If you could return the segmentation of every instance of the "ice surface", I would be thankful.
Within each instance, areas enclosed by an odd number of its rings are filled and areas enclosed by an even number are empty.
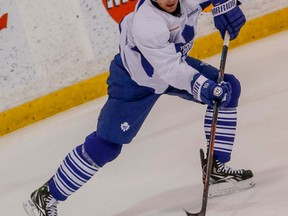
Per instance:
[[[199,149],[205,146],[203,123],[205,107],[171,96],[162,96],[155,106],[138,135],[131,144],[125,146],[121,155],[113,162],[107,165],[100,171],[82,188],[65,202],[59,204],[59,216],[184,216],[184,208],[194,212],[200,210],[202,190]],[[207,216],[260,216],[288,216],[288,139],[288,118],[287,114],[288,104],[288,30],[276,35],[254,42],[238,48],[229,50],[226,71],[235,74],[242,82],[242,95],[238,111],[239,119],[236,141],[230,165],[236,168],[249,168],[253,170],[255,175],[256,186],[249,190],[235,194],[209,200],[208,205]],[[0,137],[0,211],[3,216],[16,216],[25,215],[22,205],[22,201],[26,200],[32,191],[37,188],[52,176],[67,153],[83,141],[86,136],[95,129],[98,113],[107,98],[103,97],[4,136]],[[205,60],[218,68],[220,55]]]

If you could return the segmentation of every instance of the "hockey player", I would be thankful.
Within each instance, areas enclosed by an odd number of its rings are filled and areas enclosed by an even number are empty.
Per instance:
[[[57,202],[65,200],[82,186],[100,169],[107,163],[113,160],[120,154],[123,144],[131,143],[151,109],[159,97],[164,94],[175,95],[190,101],[207,105],[207,111],[204,120],[207,141],[209,141],[211,122],[213,102],[218,101],[220,105],[219,112],[219,120],[217,124],[213,169],[211,183],[218,184],[232,182],[236,185],[241,182],[241,188],[250,187],[253,175],[250,170],[239,169],[235,170],[225,165],[229,161],[235,136],[238,100],[240,96],[240,83],[232,74],[226,74],[224,80],[221,84],[217,84],[218,70],[200,60],[187,56],[193,44],[198,18],[203,9],[212,3],[214,7],[214,22],[222,37],[227,30],[230,35],[231,40],[235,39],[245,22],[245,17],[235,0],[139,0],[134,11],[125,17],[120,24],[120,53],[116,55],[110,66],[110,74],[108,80],[108,98],[100,113],[96,131],[87,136],[85,142],[74,149],[66,156],[56,172],[45,184],[31,194],[31,199],[23,204],[28,216],[57,216]]]

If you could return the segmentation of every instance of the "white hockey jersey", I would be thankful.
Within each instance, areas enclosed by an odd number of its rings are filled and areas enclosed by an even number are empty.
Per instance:
[[[170,85],[178,89],[185,90],[191,93],[191,82],[194,75],[199,72],[184,61],[193,45],[193,39],[195,35],[195,31],[197,26],[197,20],[204,7],[208,6],[211,1],[203,0],[180,0],[180,6],[181,16],[177,17],[155,7],[150,0],[139,0],[134,12],[126,16],[120,24],[120,53],[124,66],[129,73],[131,77],[137,84],[155,89],[155,93],[160,94],[164,92]]]

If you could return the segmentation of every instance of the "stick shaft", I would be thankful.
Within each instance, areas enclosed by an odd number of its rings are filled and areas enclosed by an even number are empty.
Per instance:
[[[218,116],[219,106],[219,102],[215,102],[213,109],[213,114],[210,133],[210,137],[209,144],[207,152],[207,159],[206,174],[204,182],[202,201],[202,206],[200,212],[198,213],[193,214],[186,211],[187,216],[205,216],[206,214],[208,199],[210,180],[212,169],[214,151],[214,147],[216,132],[216,128]],[[217,82],[220,83],[222,82],[224,78],[224,74],[226,63],[230,38],[229,34],[226,32],[225,34],[224,41],[222,49],[220,65],[219,70],[219,74]]]
[[[208,196],[210,181],[210,177],[212,169],[214,150],[215,139],[216,133],[216,128],[218,116],[219,106],[219,102],[215,102],[213,109],[213,115],[211,127],[209,145],[207,155],[207,161],[206,174],[203,193],[203,202],[201,211],[203,211],[204,215],[205,215],[207,207]],[[228,49],[230,38],[229,34],[226,32],[222,49],[219,71],[218,83],[222,82],[224,78],[224,74],[226,63],[227,56],[228,52]]]

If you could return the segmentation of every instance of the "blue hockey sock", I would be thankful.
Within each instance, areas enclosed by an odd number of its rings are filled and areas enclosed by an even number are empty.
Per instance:
[[[91,165],[85,158],[82,153],[83,149],[83,144],[74,149],[67,155],[62,163],[53,177],[49,182],[49,188],[52,195],[55,199],[62,201],[66,200],[68,196],[69,196],[77,190],[83,185],[98,171],[99,167],[95,164]]]
[[[237,121],[237,109],[235,108],[219,108],[218,116],[218,120],[216,126],[216,133],[214,147],[214,158],[219,161],[223,163],[230,161],[232,149],[233,147],[235,137]],[[213,113],[213,109],[209,106],[206,111],[206,113],[204,123],[205,133],[208,144],[209,144],[210,138],[212,119]]]

